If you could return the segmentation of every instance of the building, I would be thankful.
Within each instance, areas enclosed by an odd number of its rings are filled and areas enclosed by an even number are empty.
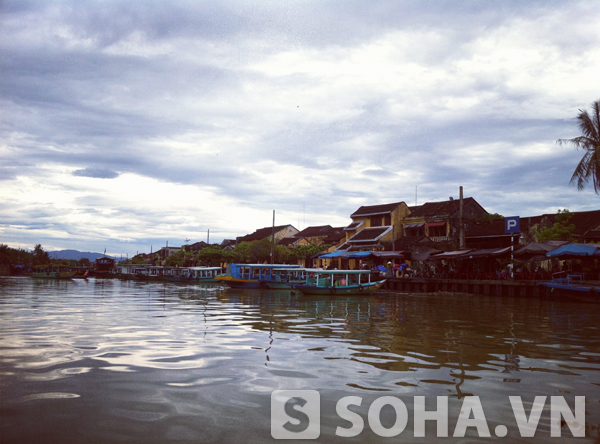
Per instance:
[[[432,241],[439,244],[448,246],[453,245],[459,247],[461,243],[460,237],[461,233],[461,201],[450,198],[449,200],[440,202],[429,202],[417,207],[413,207],[410,213],[403,221],[403,233],[405,237],[412,238],[428,237]],[[471,229],[480,219],[489,214],[474,198],[469,197],[462,200],[462,222],[465,233]]]
[[[280,225],[282,226],[270,227],[266,227],[255,231],[254,233],[239,237],[236,238],[237,243],[244,242],[251,242],[266,239],[272,240],[272,234],[274,233],[275,242],[279,242],[282,238],[292,237],[299,232],[296,228],[291,225]]]
[[[385,242],[393,242],[402,233],[401,228],[404,220],[410,213],[409,207],[403,202],[395,202],[395,203],[367,206],[362,206],[351,215],[352,223],[343,229],[346,233],[346,242],[339,248],[359,251],[362,250],[383,250]]]

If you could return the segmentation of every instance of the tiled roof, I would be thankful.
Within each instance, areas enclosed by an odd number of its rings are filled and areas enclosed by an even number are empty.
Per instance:
[[[457,213],[460,209],[460,202],[457,198],[456,200],[451,200],[439,202],[428,202],[415,208],[407,218],[420,217],[430,217],[444,215],[451,215]],[[469,197],[463,199],[463,205],[473,202],[479,205],[473,198]]]
[[[397,202],[393,203],[380,205],[366,206],[362,206],[349,217],[366,216],[371,215],[386,214],[390,213],[400,205],[404,202]]]
[[[297,237],[296,236],[292,237],[282,238],[282,239],[278,241],[278,245],[283,246],[290,246],[299,241],[300,239],[301,241],[301,237]]]
[[[362,225],[363,223],[364,225],[364,221],[356,221],[358,222],[353,222],[346,227],[345,226],[344,230],[351,231],[356,229]]]
[[[589,236],[600,235],[600,210],[583,212],[574,212],[569,224],[575,225],[574,234],[577,236]],[[475,224],[468,229],[465,237],[474,237],[501,236],[505,235],[504,219],[490,222],[482,222]],[[545,214],[540,216],[524,217],[520,217],[520,231],[523,233],[529,232],[531,226],[545,222],[544,225],[550,226],[555,223],[557,214]]]
[[[257,240],[261,240],[270,237],[273,231],[276,233],[285,229],[291,225],[281,225],[283,226],[270,227],[266,227],[258,230],[253,233],[237,238],[238,243],[244,241],[249,242]]]
[[[337,244],[343,239],[345,239],[346,235],[344,232],[344,228],[342,227],[337,227],[335,228],[330,228],[327,232],[327,236],[323,239],[323,243],[326,244],[336,245]]]
[[[326,235],[327,231],[332,228],[330,225],[326,225],[322,226],[318,226],[308,227],[301,231],[294,236],[298,237],[311,237],[322,236]]]
[[[393,228],[390,226],[384,226],[382,227],[369,227],[362,230],[353,236],[348,241],[349,243],[360,242],[372,241],[376,241]]]
[[[594,210],[596,211],[574,212],[573,211],[573,215],[568,224],[574,224],[575,226],[574,234],[580,236],[587,234],[592,234],[592,232],[600,232],[600,210]],[[556,218],[557,214],[553,214],[551,215],[547,215],[554,223]]]

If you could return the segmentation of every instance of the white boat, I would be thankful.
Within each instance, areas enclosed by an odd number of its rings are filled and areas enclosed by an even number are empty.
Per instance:
[[[181,267],[167,270],[162,277],[162,280],[170,282],[194,283],[211,282],[217,282],[216,277],[223,274],[223,270],[222,267]]]

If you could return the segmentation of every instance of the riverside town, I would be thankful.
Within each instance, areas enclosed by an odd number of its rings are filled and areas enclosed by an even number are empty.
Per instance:
[[[232,287],[287,289],[316,294],[346,294],[371,293],[380,289],[415,292],[459,291],[464,293],[569,299],[600,302],[600,210],[579,212],[560,210],[556,213],[520,217],[491,214],[473,197],[463,197],[462,186],[457,198],[411,206],[402,201],[383,204],[361,206],[351,213],[349,225],[338,227],[324,225],[308,227],[301,231],[289,224],[261,228],[252,233],[215,244],[201,242],[180,246],[166,246],[128,259],[117,260],[107,256],[97,259],[93,264],[85,259],[78,262],[52,258],[38,245],[33,253],[26,257],[2,245],[3,274],[28,275],[38,278],[112,278],[185,282],[220,282]]]

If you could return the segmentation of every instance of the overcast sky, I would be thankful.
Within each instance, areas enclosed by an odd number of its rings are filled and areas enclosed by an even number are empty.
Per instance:
[[[74,249],[126,256],[200,240],[218,242],[271,226],[274,209],[277,225],[291,224],[300,229],[313,225],[346,226],[357,207],[402,201],[412,205],[457,198],[460,185],[489,212],[509,216],[534,216],[567,208],[572,211],[600,210],[600,199],[590,188],[582,192],[568,182],[583,152],[556,144],[557,139],[578,136],[576,115],[600,97],[600,1],[563,1],[362,1],[216,1],[78,1],[0,1],[0,242],[15,248]]]

